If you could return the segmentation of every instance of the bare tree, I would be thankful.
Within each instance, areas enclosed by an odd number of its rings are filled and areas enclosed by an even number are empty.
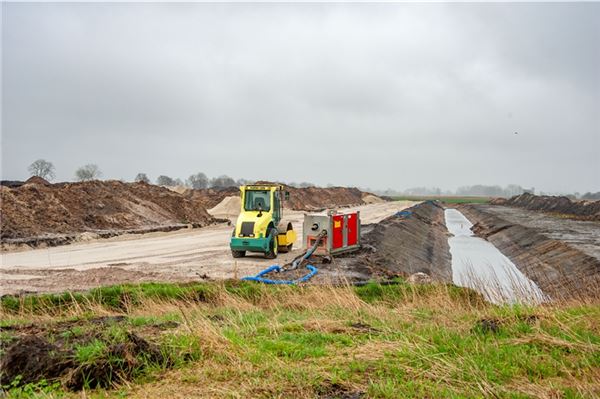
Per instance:
[[[176,184],[175,180],[169,177],[164,175],[159,175],[156,181],[157,185],[164,186],[169,186],[167,187],[175,186]]]
[[[230,177],[226,175],[222,175],[220,176],[212,179],[211,182],[211,187],[218,188],[232,187],[236,186],[236,184],[235,180]]]
[[[146,174],[147,173],[138,173],[135,178],[135,182],[151,183],[150,182],[150,180]]]
[[[236,183],[239,187],[240,186],[253,183],[253,181],[247,179],[241,178],[236,181]]]
[[[201,172],[192,175],[187,179],[186,183],[191,187],[194,189],[202,189],[207,188],[209,184],[209,180],[205,174]]]
[[[38,159],[28,166],[28,170],[32,176],[37,176],[44,179],[49,181],[55,179],[55,170],[54,165],[50,162],[43,159]]]
[[[95,180],[101,177],[102,173],[99,168],[97,164],[88,164],[83,166],[76,170],[75,176],[78,181],[88,181]]]

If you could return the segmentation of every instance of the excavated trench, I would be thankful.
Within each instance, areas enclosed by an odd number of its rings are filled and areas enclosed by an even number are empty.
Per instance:
[[[600,226],[597,222],[584,222],[560,219],[535,211],[518,210],[532,213],[528,218],[522,218],[529,226],[505,220],[492,213],[502,211],[499,206],[465,205],[456,207],[464,216],[468,238],[456,237],[457,231],[449,232],[446,226],[445,209],[440,203],[428,201],[391,216],[376,224],[362,226],[362,238],[363,248],[359,252],[335,257],[331,263],[315,264],[320,269],[314,283],[356,282],[370,280],[388,280],[395,277],[408,277],[417,273],[425,273],[434,281],[451,282],[476,289],[490,300],[497,302],[527,301],[531,302],[596,295],[600,287],[600,257],[594,257],[600,244],[597,236]],[[460,262],[464,262],[471,268],[470,275],[458,276],[457,268],[465,268]],[[574,228],[572,223],[597,223],[593,226],[585,225]],[[549,218],[540,226],[540,218]],[[457,226],[449,226],[451,231]],[[569,230],[569,234],[560,233]]]
[[[548,295],[553,299],[579,298],[597,295],[600,289],[600,256],[593,256],[597,253],[589,250],[598,248],[600,240],[596,235],[588,233],[600,230],[600,222],[574,222],[534,211],[518,210],[524,214],[519,217],[509,216],[503,207],[479,205],[463,205],[459,209],[466,217],[474,223],[473,232],[478,236],[490,242],[512,261],[523,274],[533,281]],[[572,223],[586,223],[578,228]]]
[[[445,209],[446,227],[452,235],[449,239],[450,250],[452,257],[453,280],[455,284],[474,289],[482,293],[488,301],[496,303],[513,303],[517,302],[532,303],[537,303],[545,301],[546,297],[536,284],[529,279],[503,254],[490,242],[474,235],[472,229],[473,225],[461,212],[455,209]]]

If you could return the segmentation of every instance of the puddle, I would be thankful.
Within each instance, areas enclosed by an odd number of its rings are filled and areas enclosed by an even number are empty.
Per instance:
[[[457,285],[472,288],[482,293],[487,300],[494,303],[537,303],[547,300],[546,296],[535,283],[528,278],[505,256],[491,243],[481,238],[475,236],[471,230],[472,224],[462,213],[455,209],[445,209],[445,220],[448,231],[453,235],[448,239],[452,261],[453,282]]]

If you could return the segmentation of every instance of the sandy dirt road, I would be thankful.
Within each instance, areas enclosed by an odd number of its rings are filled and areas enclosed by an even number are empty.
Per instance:
[[[228,245],[233,226],[222,224],[204,228],[166,233],[152,233],[141,236],[123,236],[83,243],[17,252],[5,252],[1,254],[0,275],[0,295],[24,292],[58,292],[68,290],[83,290],[103,285],[127,282],[160,281],[182,281],[233,278],[254,274],[275,262],[257,254],[234,260],[231,256]],[[415,204],[407,201],[372,204],[343,209],[343,211],[360,210],[362,224],[375,223],[398,211]],[[286,211],[284,218],[291,220],[299,234],[292,253],[280,254],[275,263],[283,264],[297,256],[301,246],[303,211]]]

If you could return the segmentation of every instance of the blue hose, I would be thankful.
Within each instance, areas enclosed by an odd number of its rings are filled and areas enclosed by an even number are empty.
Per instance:
[[[307,281],[315,275],[318,271],[318,269],[312,265],[308,264],[306,267],[310,272],[300,278],[293,280],[276,280],[264,278],[262,276],[269,273],[273,272],[277,272],[281,271],[281,267],[278,265],[273,265],[265,269],[254,276],[243,277],[242,280],[259,282],[267,284],[294,285],[303,282]]]
[[[272,272],[281,272],[282,268],[278,265],[273,265],[265,269],[254,276],[243,277],[242,280],[259,282],[267,284],[292,285],[307,281],[313,277],[318,271],[318,269],[312,265],[308,264],[306,267],[309,271],[309,273],[295,280],[274,280],[261,277]],[[317,239],[311,248],[307,250],[304,254],[293,261],[291,269],[286,269],[282,271],[294,270],[304,261],[308,259],[314,252],[318,246],[322,237],[326,236],[326,232],[324,229],[317,237]]]

